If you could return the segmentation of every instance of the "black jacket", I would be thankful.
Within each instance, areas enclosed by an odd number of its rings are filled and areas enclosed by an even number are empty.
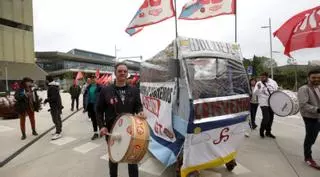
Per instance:
[[[81,93],[81,89],[80,86],[76,85],[77,86],[72,85],[69,90],[69,92],[72,98],[78,98],[79,97]]]
[[[109,131],[110,131],[117,117],[121,114],[125,113],[129,113],[133,114],[141,112],[143,110],[142,107],[140,96],[140,92],[138,88],[132,87],[128,85],[125,86],[126,93],[125,96],[126,98],[123,105],[122,101],[115,102],[113,101],[114,99],[121,100],[120,95],[116,89],[116,86],[112,84],[112,85],[107,86],[102,88],[100,93],[97,105],[97,121],[100,128],[105,127],[107,127]]]
[[[27,96],[26,96],[24,92],[25,92],[24,89],[20,89],[16,91],[14,96],[16,100],[15,107],[15,111],[20,114],[26,112],[29,108],[31,111],[35,111],[37,112],[41,110],[41,103],[42,99],[39,99],[39,97],[36,90],[32,90],[33,94],[32,103],[30,103],[30,101]]]
[[[58,83],[54,81],[49,83],[47,93],[47,100],[46,98],[45,103],[49,102],[50,108],[52,110],[60,110],[60,112],[63,108],[60,94],[59,83]]]

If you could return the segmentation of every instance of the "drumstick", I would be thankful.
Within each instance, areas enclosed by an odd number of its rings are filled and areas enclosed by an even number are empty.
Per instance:
[[[121,134],[120,133],[116,133],[110,134],[112,133],[107,133],[108,137],[109,136],[114,140],[121,140]]]

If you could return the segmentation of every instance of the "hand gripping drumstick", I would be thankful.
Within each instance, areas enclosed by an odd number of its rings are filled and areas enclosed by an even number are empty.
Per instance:
[[[121,134],[120,133],[116,133],[110,134],[112,133],[107,133],[107,135],[111,137],[112,140],[119,140],[117,141],[121,140]]]

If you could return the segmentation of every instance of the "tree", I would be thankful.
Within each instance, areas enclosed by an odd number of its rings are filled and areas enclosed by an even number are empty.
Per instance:
[[[270,63],[270,59],[266,57],[262,56],[263,57],[257,56],[255,56],[251,59],[244,59],[243,62],[245,68],[247,69],[249,65],[253,67],[253,76],[258,76],[263,72],[268,72],[271,65],[269,64],[271,63],[273,67],[276,67],[277,65],[276,61],[273,58]]]

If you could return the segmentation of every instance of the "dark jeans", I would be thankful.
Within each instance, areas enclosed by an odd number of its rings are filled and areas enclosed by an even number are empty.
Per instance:
[[[139,175],[138,169],[138,165],[136,164],[128,164],[128,169],[129,177],[138,177]],[[118,163],[114,163],[109,160],[109,167],[110,177],[118,177]]]
[[[62,126],[61,113],[62,113],[61,110],[53,109],[50,110],[50,111],[52,118],[53,122],[55,125],[56,129],[56,133],[60,134],[62,130]]]
[[[74,97],[76,98],[72,98],[71,108],[73,111],[74,107],[74,102],[76,102],[76,107],[78,111],[79,107],[79,97]]]
[[[270,107],[268,106],[261,106],[262,114],[263,118],[261,123],[260,130],[261,133],[264,133],[265,130],[267,134],[271,133],[271,129],[273,122],[274,117],[274,113]]]
[[[315,142],[317,138],[319,132],[320,126],[320,122],[319,124],[318,119],[310,118],[303,117],[304,123],[305,121],[305,125],[306,133],[304,143],[304,155],[305,159],[311,159],[312,157],[312,149],[311,151],[312,146]]]
[[[250,103],[250,107],[251,119],[251,126],[256,125],[255,121],[256,117],[257,109],[259,104],[254,103]]]
[[[96,114],[95,110],[94,105],[93,103],[89,103],[87,107],[88,115],[91,119],[92,124],[94,132],[97,132],[98,131],[98,127],[97,123]]]

